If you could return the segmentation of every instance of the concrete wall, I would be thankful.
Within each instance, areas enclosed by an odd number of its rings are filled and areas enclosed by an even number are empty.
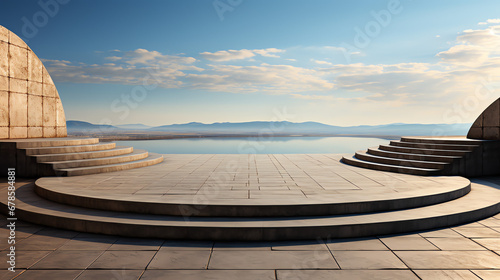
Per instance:
[[[39,59],[24,41],[4,27],[0,25],[0,139],[67,137],[66,122],[63,107],[56,88],[49,74]]]

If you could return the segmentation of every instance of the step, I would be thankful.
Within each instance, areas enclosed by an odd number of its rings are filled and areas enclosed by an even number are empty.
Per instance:
[[[377,148],[369,148],[367,152],[369,154],[382,157],[386,157],[411,160],[426,161],[436,162],[451,163],[455,160],[462,158],[459,156],[449,156],[429,155],[419,154],[403,153],[395,152],[380,150]]]
[[[418,154],[434,155],[455,156],[462,156],[471,151],[448,150],[438,150],[428,149],[414,148],[400,147],[394,146],[380,145],[379,148],[381,150],[395,152],[403,153]]]
[[[133,147],[120,146],[116,146],[115,148],[104,150],[86,152],[70,153],[57,154],[35,155],[30,155],[36,158],[39,163],[59,161],[65,161],[87,159],[91,159],[96,158],[116,156],[121,155],[128,154],[133,152]]]
[[[109,172],[118,171],[148,166],[153,165],[159,163],[163,161],[163,156],[158,154],[154,154],[150,153],[148,157],[143,159],[129,162],[113,164],[106,165],[102,165],[86,167],[71,168],[55,169],[56,175],[61,176],[75,176],[93,174]]]
[[[420,188],[415,188],[415,184],[399,181],[396,187],[402,191],[380,192],[368,192],[358,189],[351,192],[337,193],[325,192],[320,195],[301,198],[272,198],[266,197],[247,199],[210,196],[163,195],[125,194],[117,193],[117,189],[84,188],[74,179],[70,177],[63,178],[45,177],[35,181],[35,190],[38,195],[48,200],[63,204],[110,211],[177,216],[234,217],[315,216],[376,212],[412,208],[435,204],[455,199],[467,194],[470,190],[470,180],[460,177],[438,177],[433,180],[434,184],[424,185]],[[98,179],[86,176],[86,183],[93,186],[92,182],[103,181],[102,176]],[[160,188],[159,181],[150,181]],[[114,179],[112,177],[107,183],[113,184]]]
[[[402,137],[401,140],[403,142],[424,143],[437,144],[463,145],[480,145],[484,142],[489,140],[480,140],[468,139],[465,137]]]
[[[25,149],[27,155],[33,155],[52,154],[71,153],[86,152],[93,151],[108,150],[116,147],[116,143],[113,142],[109,143],[102,143],[85,145],[67,146],[48,147],[30,148]]]
[[[426,143],[405,142],[403,141],[390,141],[390,145],[395,146],[402,147],[417,148],[422,149],[443,150],[451,150],[468,151],[472,151],[476,149],[480,145],[464,145],[448,144]]]
[[[39,197],[33,192],[34,184],[32,181],[24,184],[18,183],[16,194],[16,218],[32,223],[83,232],[145,238],[204,240],[220,240],[265,241],[363,237],[417,231],[450,226],[471,222],[497,214],[500,210],[500,191],[497,186],[487,183],[473,183],[471,192],[466,196],[440,204],[411,209],[376,213],[330,216],[255,218],[244,218],[182,217],[111,212],[58,204]],[[0,193],[1,211],[7,215],[7,191],[5,182]]]
[[[148,157],[148,152],[144,150],[139,150],[137,149],[132,152],[127,154],[109,157],[104,157],[88,159],[82,159],[76,160],[64,161],[44,162],[50,165],[55,169],[65,169],[70,168],[85,167],[102,165],[106,165],[120,163],[129,162],[143,159]]]
[[[374,170],[394,172],[407,174],[424,176],[435,175],[439,175],[440,169],[434,169],[411,167],[406,167],[395,165],[377,163],[361,160],[354,157],[350,158],[343,157],[341,160],[344,163],[355,166]]]
[[[393,165],[409,167],[414,167],[432,169],[443,169],[448,163],[439,162],[425,161],[414,160],[402,159],[398,159],[394,158],[377,156],[365,153],[366,152],[356,152],[355,157],[361,160],[377,163]]]
[[[41,138],[19,139],[14,139],[8,140],[10,139],[1,140],[1,142],[15,142],[18,149],[32,148],[43,147],[66,146],[85,145],[91,144],[95,144],[99,143],[99,138],[77,137],[65,137],[63,138]]]

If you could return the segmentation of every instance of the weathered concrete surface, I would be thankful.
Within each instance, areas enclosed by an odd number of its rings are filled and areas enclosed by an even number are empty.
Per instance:
[[[498,99],[487,107],[475,121],[471,127],[467,135],[467,138],[475,139],[496,140],[500,140],[500,99]]]
[[[22,39],[4,27],[0,25],[0,139],[40,138],[67,137],[64,111],[56,88],[48,72],[38,58]]]

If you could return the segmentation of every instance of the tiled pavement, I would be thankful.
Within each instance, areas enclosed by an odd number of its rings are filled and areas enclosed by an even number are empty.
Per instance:
[[[260,154],[256,155],[224,154],[165,154],[163,162],[149,167],[115,172],[69,177],[46,177],[38,180],[38,184],[49,187],[50,190],[65,193],[81,194],[110,199],[119,199],[137,201],[192,203],[199,200],[208,203],[228,203],[241,204],[259,203],[263,204],[290,203],[322,203],[326,200],[332,202],[338,202],[343,199],[352,200],[371,198],[375,199],[406,196],[417,196],[426,195],[432,192],[446,192],[461,186],[463,179],[459,177],[426,177],[378,171],[350,166],[340,162],[342,155],[332,154]]]
[[[39,226],[18,221],[16,232],[16,273],[7,271],[6,255],[8,231],[5,226],[7,218],[2,216],[3,225],[1,229],[1,279],[83,279],[240,279],[457,279],[500,279],[500,214],[488,219],[460,226],[410,234],[345,240],[322,240],[287,242],[227,242],[136,239],[74,232]]]
[[[16,231],[16,273],[7,271],[8,233],[6,217],[0,216],[1,279],[106,279],[300,279],[500,279],[500,214],[493,217],[466,225],[410,234],[341,240],[321,240],[286,242],[227,242],[136,239],[66,231],[18,221]],[[227,167],[233,156],[194,156],[173,160],[168,158],[161,164],[143,169],[131,170],[114,177],[112,173],[92,175],[76,178],[55,178],[76,181],[63,185],[69,187],[78,182],[89,191],[105,192],[128,191],[130,195],[144,198],[161,195],[167,197],[177,196],[191,199],[209,186],[210,178],[218,174],[232,174],[231,184],[217,183],[222,188],[217,197],[224,193],[232,200],[242,190],[248,194],[239,200],[248,200],[265,192],[266,197],[309,200],[314,195],[360,193],[373,195],[406,192],[417,189],[433,189],[438,185],[430,178],[373,171],[339,164],[338,158],[321,155],[311,156],[303,155],[272,157],[264,155],[252,159],[239,155],[234,156],[237,163],[228,172]],[[199,183],[196,188],[190,189],[193,183]],[[167,191],[164,183],[171,183]],[[280,176],[280,181],[272,180]]]

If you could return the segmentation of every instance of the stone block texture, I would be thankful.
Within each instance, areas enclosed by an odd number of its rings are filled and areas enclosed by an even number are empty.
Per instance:
[[[500,140],[500,98],[499,98],[486,108],[481,114],[475,121],[467,134],[467,138],[475,139],[494,140]]]
[[[4,27],[0,25],[0,139],[67,137],[65,114],[56,88],[48,72],[40,60],[22,39]]]

